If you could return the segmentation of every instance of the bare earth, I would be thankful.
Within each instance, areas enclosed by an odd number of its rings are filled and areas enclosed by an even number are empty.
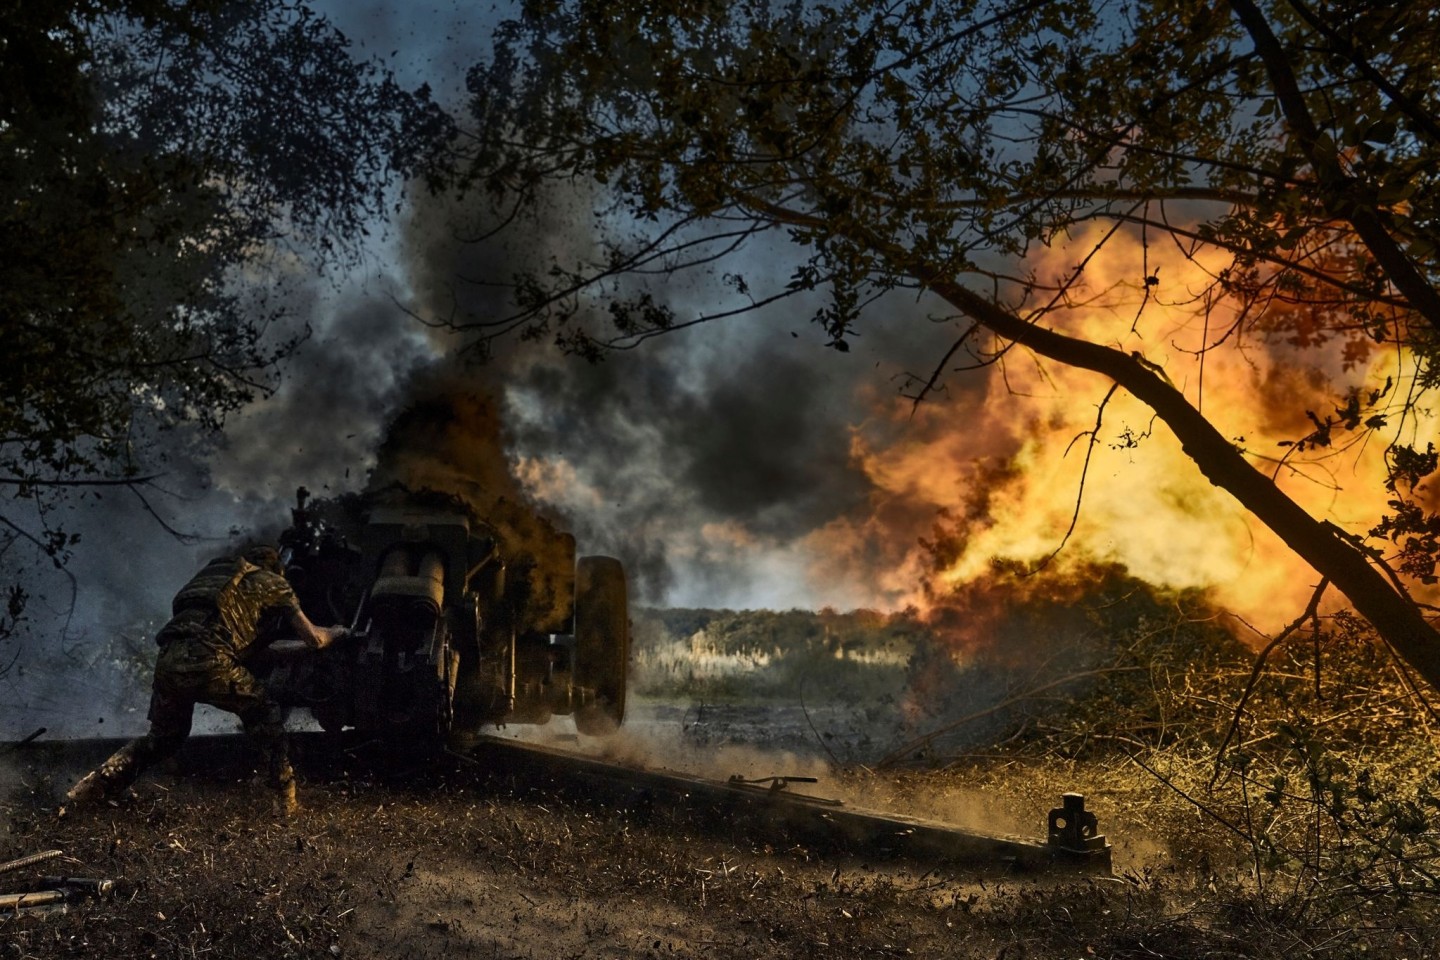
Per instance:
[[[60,847],[67,858],[45,872],[116,878],[120,891],[112,901],[76,903],[67,914],[0,921],[0,958],[97,957],[223,958],[316,957],[598,958],[603,957],[948,957],[1157,956],[1202,936],[1192,920],[1166,908],[1165,885],[1149,872],[1124,869],[1122,877],[1024,876],[866,861],[840,851],[767,844],[721,823],[699,823],[674,810],[626,811],[526,787],[446,759],[374,762],[301,753],[304,811],[290,822],[277,817],[243,750],[211,748],[193,741],[171,767],[146,776],[124,800],[56,819],[55,798],[93,758],[76,748],[31,747],[6,757],[0,860]],[[1208,929],[1202,956],[1252,956],[1242,941]],[[13,890],[24,875],[1,876]]]

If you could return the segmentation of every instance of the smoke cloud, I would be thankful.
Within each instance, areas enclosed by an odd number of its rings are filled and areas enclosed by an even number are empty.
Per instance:
[[[822,332],[808,322],[817,302],[801,297],[774,309],[656,338],[593,363],[560,353],[549,341],[561,328],[533,341],[511,338],[485,345],[489,362],[465,369],[466,382],[486,385],[502,402],[510,465],[529,493],[577,535],[581,551],[613,554],[625,561],[637,597],[645,603],[750,607],[893,605],[897,592],[864,588],[864,578],[841,580],[820,565],[838,546],[822,532],[837,522],[857,531],[873,511],[877,488],[855,455],[854,439],[882,391],[897,393],[905,372],[922,368],[952,329],[922,321],[898,336],[856,338],[848,354],[825,348]],[[482,203],[445,197],[421,199],[407,220],[404,246],[414,314],[466,327],[459,337],[437,340],[453,351],[513,314],[510,286],[516,273],[552,261],[563,264],[594,262],[599,256],[592,195],[579,188],[552,194],[526,229],[488,237],[500,216]],[[713,277],[679,277],[651,292],[684,319],[725,294]],[[734,265],[758,287],[785,285],[785,247],[762,243]],[[604,331],[608,302],[580,302],[570,323]],[[872,533],[893,540],[893,532],[874,529],[846,549],[850,555],[894,553],[890,546],[870,543]]]

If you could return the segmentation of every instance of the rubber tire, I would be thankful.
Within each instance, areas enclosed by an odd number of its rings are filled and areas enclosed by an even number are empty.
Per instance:
[[[614,733],[624,719],[630,641],[627,588],[623,565],[614,558],[599,556],[580,557],[577,564],[575,606],[576,674],[579,684],[596,688],[596,701],[574,712],[574,720],[578,731],[584,735],[603,736]]]

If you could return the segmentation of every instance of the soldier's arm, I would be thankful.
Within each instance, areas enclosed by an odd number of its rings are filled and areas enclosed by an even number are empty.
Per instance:
[[[314,650],[322,649],[349,632],[343,626],[321,627],[314,624],[304,613],[293,589],[283,576],[265,571],[258,571],[250,576],[256,580],[257,589],[269,591],[261,615],[281,614],[297,640]]]
[[[289,623],[295,633],[296,637],[315,649],[322,649],[335,641],[347,635],[349,631],[343,626],[323,627],[315,626],[297,606],[290,610],[288,617]]]

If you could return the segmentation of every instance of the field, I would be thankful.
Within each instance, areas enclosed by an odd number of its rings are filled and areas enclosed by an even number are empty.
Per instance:
[[[1067,639],[1065,660],[1018,672],[1016,652],[950,654],[900,620],[836,617],[799,643],[769,618],[711,612],[688,635],[638,614],[634,722],[609,745],[577,744],[561,725],[537,735],[649,764],[716,775],[821,774],[820,793],[985,830],[1037,837],[1063,790],[1083,791],[1115,849],[1114,876],[1027,874],[883,861],[771,840],[674,809],[613,804],[543,789],[445,758],[383,760],[301,744],[302,814],[289,822],[277,816],[243,749],[200,740],[118,802],[56,819],[54,800],[97,750],[40,743],[5,753],[3,858],[60,847],[64,873],[116,878],[118,896],[50,916],[6,919],[0,927],[0,957],[976,957],[1439,957],[1440,767],[1432,718],[1385,655],[1343,618],[1274,651],[1260,679],[1250,685],[1254,653],[1189,616],[1162,616],[1158,608]],[[1054,640],[1057,625],[1034,621],[1035,635]],[[860,643],[865,630],[889,635],[886,643]],[[689,666],[673,644],[684,639],[693,654]]]

